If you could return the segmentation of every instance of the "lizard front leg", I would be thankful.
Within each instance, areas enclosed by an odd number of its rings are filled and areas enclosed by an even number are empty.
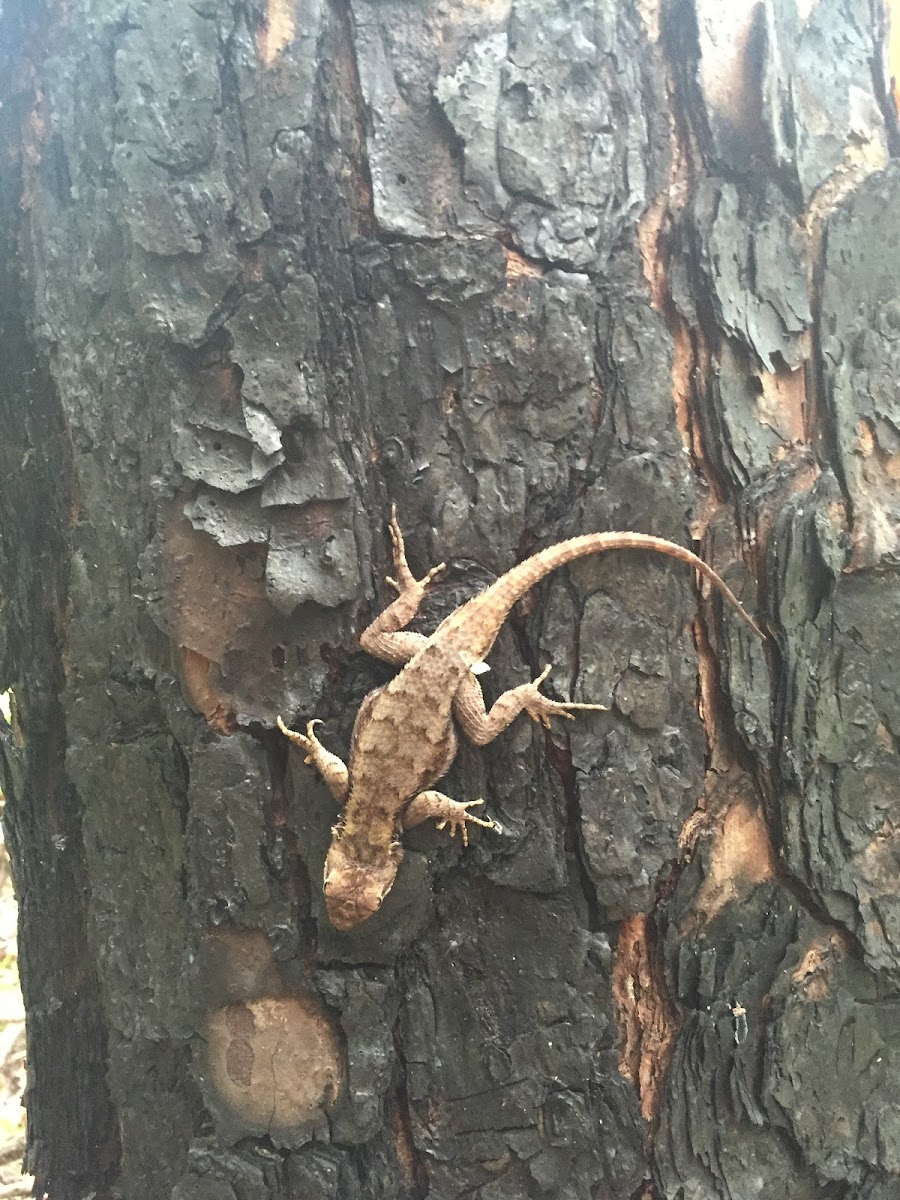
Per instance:
[[[389,529],[392,538],[395,578],[387,577],[387,581],[398,593],[397,598],[360,634],[360,645],[376,658],[398,665],[407,663],[427,642],[425,635],[409,632],[401,632],[417,613],[429,583],[445,570],[443,563],[433,568],[420,580],[415,579],[407,563],[404,540],[396,515],[396,506],[393,506]]]
[[[420,793],[413,798],[402,814],[402,824],[404,829],[411,828],[430,819],[436,819],[439,831],[449,825],[451,837],[455,836],[456,829],[460,829],[463,845],[468,846],[467,821],[485,828],[498,830],[499,826],[489,818],[482,819],[469,812],[469,808],[484,804],[483,799],[466,802],[457,801],[436,790],[428,790]]]
[[[555,701],[541,694],[538,688],[552,669],[549,664],[536,680],[504,692],[487,711],[480,683],[474,675],[468,674],[464,677],[454,697],[453,708],[454,715],[468,738],[477,745],[484,745],[495,739],[523,709],[533,720],[550,729],[550,717],[557,716],[574,719],[569,709],[607,711],[604,705]]]
[[[308,721],[305,735],[287,728],[280,716],[276,719],[278,727],[285,736],[305,753],[305,763],[316,767],[341,809],[345,806],[349,791],[349,775],[347,766],[336,756],[323,747],[314,734],[314,727],[322,722],[318,720]]]

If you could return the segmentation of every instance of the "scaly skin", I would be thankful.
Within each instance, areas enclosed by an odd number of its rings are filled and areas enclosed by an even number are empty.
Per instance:
[[[324,883],[326,907],[334,927],[348,931],[376,912],[393,883],[401,860],[400,831],[432,818],[468,843],[467,821],[491,829],[496,825],[467,811],[483,800],[461,803],[431,788],[452,765],[457,747],[454,717],[472,742],[486,745],[522,711],[549,728],[553,715],[572,719],[571,709],[602,710],[603,705],[560,703],[543,696],[538,689],[550,670],[549,665],[538,679],[505,692],[487,712],[475,673],[515,603],[546,574],[582,556],[618,549],[647,549],[690,564],[713,583],[757,636],[764,635],[715,571],[693,553],[665,539],[632,532],[595,533],[576,537],[537,552],[446,618],[430,637],[403,630],[417,611],[429,583],[445,569],[443,563],[416,581],[409,568],[395,509],[390,523],[396,578],[388,580],[399,596],[360,636],[361,645],[375,656],[403,667],[393,680],[364,698],[353,729],[349,769],[317,741],[312,720],[305,735],[290,730],[278,718],[279,729],[306,753],[306,760],[319,770],[342,809],[325,864]]]

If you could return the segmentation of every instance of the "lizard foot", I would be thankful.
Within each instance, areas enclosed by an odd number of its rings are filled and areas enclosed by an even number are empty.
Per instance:
[[[394,504],[389,528],[393,546],[393,555],[396,578],[386,576],[386,582],[394,588],[401,597],[409,596],[420,600],[430,582],[437,578],[446,569],[446,564],[442,563],[434,567],[420,580],[415,579],[407,563],[404,539],[399,524],[395,505]]]
[[[451,838],[459,828],[464,847],[468,846],[467,822],[485,828],[500,832],[500,826],[490,818],[484,819],[476,816],[467,810],[484,803],[483,799],[466,802],[457,801],[435,790],[421,792],[412,800],[403,817],[404,828],[410,828],[432,818],[437,821],[437,829],[442,830],[449,825]]]
[[[296,745],[306,754],[305,763],[309,765],[313,765],[316,751],[324,749],[319,742],[314,733],[314,727],[319,724],[323,724],[322,720],[313,719],[308,722],[305,735],[292,730],[285,725],[280,715],[277,719],[277,725],[279,729],[290,741]]]
[[[499,830],[499,826],[490,818],[482,819],[467,811],[471,807],[485,804],[481,798],[473,801],[465,802],[449,800],[446,813],[436,824],[437,830],[442,830],[449,825],[450,836],[455,838],[455,832],[459,829],[464,847],[468,847],[468,840],[467,821],[484,828]]]
[[[324,722],[314,719],[307,723],[305,735],[288,728],[279,715],[277,725],[281,732],[305,754],[305,764],[314,766],[338,803],[342,808],[346,803],[349,793],[349,773],[346,765],[319,742],[314,733],[315,726]]]
[[[572,709],[584,711],[608,711],[608,707],[603,705],[574,702],[561,702],[555,701],[541,694],[539,690],[540,685],[547,678],[552,666],[548,664],[539,677],[529,685],[523,707],[531,719],[549,729],[551,728],[551,717],[557,716],[574,721],[574,715],[568,710]]]

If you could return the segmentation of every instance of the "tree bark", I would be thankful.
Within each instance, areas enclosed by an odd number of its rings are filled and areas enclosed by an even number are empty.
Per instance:
[[[900,1196],[900,651],[900,400],[900,171],[885,14],[876,0],[726,4],[710,0],[196,0],[5,0],[0,15],[0,363],[2,678],[15,707],[2,739],[6,820],[20,905],[20,957],[28,1020],[28,1162],[39,1195],[137,1200],[751,1198],[882,1200]],[[324,743],[344,758],[360,700],[392,672],[358,650],[357,634],[389,600],[386,519],[395,501],[415,571],[448,561],[414,628],[424,631],[539,545],[607,527],[661,534],[703,552],[767,628],[765,647],[680,566],[631,552],[584,560],[548,580],[509,621],[492,658],[495,695],[553,663],[550,694],[610,705],[546,736],[522,718],[485,750],[462,746],[445,790],[485,804],[503,831],[477,830],[467,851],[431,826],[409,832],[401,875],[378,915],[347,935],[329,926],[320,882],[335,804],[274,723],[322,718]]]

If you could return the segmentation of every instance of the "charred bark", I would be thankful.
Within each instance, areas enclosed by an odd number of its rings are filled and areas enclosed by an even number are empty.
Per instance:
[[[2,686],[14,692],[14,721],[1,738],[6,817],[19,896],[30,1079],[28,1168],[53,1200],[120,1195],[136,1200],[304,1200],[749,1197],[883,1200],[900,1195],[900,1014],[898,580],[900,177],[885,14],[870,0],[724,5],[712,0],[489,0],[280,0],[46,4],[7,0],[0,11],[0,362]],[[396,501],[415,568],[449,562],[419,618],[424,631],[535,547],[591,529],[635,529],[669,537],[703,552],[768,629],[765,648],[680,568],[631,553],[584,561],[550,579],[510,621],[492,658],[497,692],[554,663],[553,693],[611,706],[545,738],[521,720],[486,750],[462,749],[446,785],[453,796],[485,799],[503,834],[478,831],[466,852],[433,828],[411,831],[401,873],[381,912],[349,935],[329,926],[319,886],[334,802],[275,729],[275,717],[324,719],[323,740],[344,757],[360,699],[390,676],[354,640],[388,596],[385,523]]]

